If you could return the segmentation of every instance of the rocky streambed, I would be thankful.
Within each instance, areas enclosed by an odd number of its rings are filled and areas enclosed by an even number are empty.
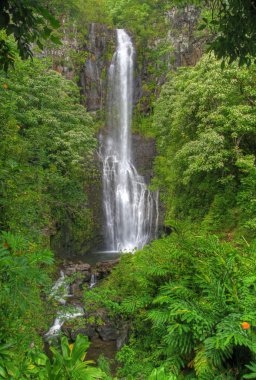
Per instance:
[[[48,341],[55,339],[62,334],[66,335],[71,343],[75,340],[77,335],[82,334],[87,336],[91,342],[87,355],[87,360],[92,360],[97,361],[100,355],[104,355],[108,359],[113,360],[117,351],[127,342],[129,330],[129,326],[122,321],[117,321],[109,318],[107,311],[102,308],[94,312],[87,311],[86,306],[83,302],[83,295],[85,291],[89,291],[96,286],[100,286],[101,281],[109,275],[114,267],[118,264],[119,259],[96,262],[92,265],[81,261],[76,262],[64,261],[60,268],[60,276],[53,286],[51,295],[60,305],[59,310],[51,327],[45,335],[45,339]],[[100,324],[96,324],[95,320],[101,320]]]

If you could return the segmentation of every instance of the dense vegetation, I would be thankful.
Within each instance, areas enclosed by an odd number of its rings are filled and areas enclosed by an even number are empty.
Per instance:
[[[235,63],[222,71],[219,62],[210,55],[203,58],[195,68],[182,68],[176,73],[170,73],[169,77],[155,106],[153,129],[157,139],[159,155],[156,160],[155,167],[157,175],[155,181],[162,188],[163,200],[167,208],[166,220],[171,224],[183,221],[196,224],[200,223],[206,230],[220,233],[238,231],[252,237],[256,235],[255,214],[256,183],[255,158],[256,143],[255,134],[255,67],[247,68],[239,68]]]
[[[58,73],[52,70],[49,63],[36,59],[24,62],[16,59],[15,70],[10,69],[7,76],[3,71],[0,75],[0,204],[0,225],[1,229],[0,242],[0,300],[1,318],[0,341],[0,377],[6,379],[68,379],[63,373],[65,358],[61,359],[57,351],[52,370],[49,360],[43,353],[43,335],[47,330],[53,318],[55,311],[48,298],[51,284],[50,276],[54,270],[54,262],[53,253],[49,250],[50,246],[60,246],[67,235],[73,243],[73,249],[86,248],[93,233],[93,223],[85,189],[94,167],[91,164],[96,145],[95,128],[92,119],[80,103],[79,90],[75,83],[64,78]],[[73,365],[79,366],[83,375],[81,355],[84,358],[84,351],[88,345],[83,343]],[[85,367],[86,374],[92,378],[95,370]],[[64,357],[67,351],[63,348]]]
[[[120,366],[119,372],[120,378],[135,379],[148,379],[153,367],[163,367],[168,375],[165,379],[240,379],[247,370],[245,366],[255,359],[255,333],[253,328],[256,316],[255,311],[255,245],[236,248],[230,243],[221,243],[216,236],[204,237],[187,234],[175,235],[155,242],[133,256],[125,255],[104,286],[86,294],[86,305],[91,304],[93,308],[105,306],[112,317],[130,321],[131,331],[129,345],[124,346],[117,355]]]
[[[156,139],[157,150],[152,187],[159,188],[161,200],[166,212],[164,223],[173,229],[172,235],[163,237],[133,255],[124,255],[108,279],[92,291],[85,293],[85,305],[94,312],[103,307],[112,319],[121,321],[130,327],[129,340],[117,354],[117,379],[176,380],[180,379],[219,380],[256,378],[256,244],[256,169],[255,165],[256,135],[255,0],[184,1],[180,0],[79,0],[65,1],[3,0],[0,6],[0,297],[0,379],[76,380],[113,378],[105,361],[106,373],[85,360],[89,343],[86,337],[79,335],[73,345],[65,337],[45,355],[43,337],[56,312],[54,303],[48,299],[55,267],[54,251],[71,246],[74,251],[87,250],[94,236],[96,227],[88,202],[87,188],[92,185],[95,172],[93,158],[97,144],[95,137],[97,126],[83,106],[76,80],[67,80],[57,71],[59,64],[77,75],[89,52],[83,50],[89,22],[102,22],[109,26],[126,28],[133,35],[137,50],[138,70],[142,84],[141,96],[135,110],[137,130]],[[176,69],[173,47],[168,34],[188,33],[175,28],[167,15],[173,8],[182,16],[184,7],[192,3],[201,8],[188,37],[207,43],[217,56],[205,53],[196,66]],[[21,61],[33,55],[37,57],[32,60]],[[44,47],[43,55],[37,51]]]
[[[88,239],[91,233],[90,213],[86,205],[85,183],[90,173],[90,158],[96,146],[94,135],[95,130],[91,118],[79,103],[79,95],[77,86],[50,69],[48,64],[35,60],[31,62],[16,62],[15,70],[9,72],[8,77],[2,74],[0,78],[0,94],[1,98],[0,119],[1,130],[0,151],[1,162],[0,171],[1,186],[0,190],[1,198],[0,202],[1,208],[0,223],[2,230],[10,230],[14,233],[21,233],[37,241],[44,241],[49,245],[50,237],[58,232],[63,233],[61,228],[68,220],[75,240],[80,233],[78,243]]]
[[[2,232],[0,239],[0,280],[1,292],[0,296],[1,324],[0,334],[1,338],[1,343],[8,343],[11,347],[14,346],[17,362],[22,361],[24,357],[24,351],[29,349],[30,345],[38,345],[42,344],[40,334],[47,326],[47,316],[51,315],[51,309],[50,305],[46,308],[41,298],[46,294],[50,285],[49,269],[53,262],[53,254],[47,249],[43,249],[34,243],[26,240],[20,236],[15,236],[10,233]],[[5,352],[0,344],[0,371]]]

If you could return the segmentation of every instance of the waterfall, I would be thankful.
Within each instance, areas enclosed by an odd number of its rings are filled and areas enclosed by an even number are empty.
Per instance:
[[[89,289],[92,289],[97,283],[97,277],[96,275],[92,273],[91,276],[89,287]]]
[[[158,210],[158,196],[150,191],[147,187],[144,178],[137,171],[133,163],[132,157],[131,136],[131,130],[133,99],[133,85],[134,49],[130,36],[122,29],[117,29],[117,48],[112,60],[108,75],[108,116],[107,135],[103,139],[102,155],[103,167],[103,196],[104,210],[106,221],[106,249],[116,251],[131,251],[142,248],[146,244],[155,236],[157,230]]]

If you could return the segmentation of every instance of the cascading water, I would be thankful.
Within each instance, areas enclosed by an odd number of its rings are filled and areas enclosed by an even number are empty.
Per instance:
[[[132,162],[131,137],[131,129],[133,98],[133,82],[134,48],[130,37],[123,29],[117,29],[117,49],[113,57],[109,71],[108,106],[108,133],[103,142],[102,154],[103,166],[103,195],[104,209],[106,220],[106,249],[116,251],[131,251],[142,248],[146,244],[155,236],[157,230],[158,218],[158,196],[148,190],[143,177],[139,175]]]

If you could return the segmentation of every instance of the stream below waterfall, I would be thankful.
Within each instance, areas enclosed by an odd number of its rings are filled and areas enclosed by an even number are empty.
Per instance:
[[[81,306],[77,304],[77,298],[73,297],[76,296],[72,290],[72,281],[70,284],[70,280],[69,276],[64,273],[63,268],[60,271],[60,276],[54,284],[50,293],[50,298],[54,299],[61,306],[61,310],[57,312],[57,316],[54,320],[53,324],[45,335],[45,339],[49,340],[60,335],[61,333],[61,329],[65,322],[80,317],[84,317],[85,311]],[[102,263],[115,262],[120,256],[120,252],[95,251],[97,252],[91,252],[86,255],[86,262],[83,262],[80,257],[80,261],[77,257],[76,261],[73,261],[71,265],[75,265],[86,266],[90,267],[91,272],[90,274],[90,278],[88,282],[88,291],[97,285],[97,274],[95,273],[97,266]]]
[[[126,338],[123,338],[123,332],[118,332],[117,327],[112,325],[108,318],[105,318],[105,325],[100,327],[88,325],[87,319],[88,314],[86,307],[83,303],[83,292],[89,291],[96,286],[100,285],[100,282],[109,275],[112,269],[119,262],[120,253],[114,252],[91,252],[79,260],[71,261],[63,261],[60,267],[59,277],[55,282],[51,290],[50,297],[60,306],[51,326],[46,334],[44,335],[46,346],[53,341],[58,340],[61,335],[66,335],[70,341],[74,341],[78,333],[88,336],[91,344],[86,356],[87,360],[97,361],[101,354],[112,362],[111,367],[114,372],[115,366],[115,356],[117,351],[121,346]],[[78,281],[75,276],[78,275]],[[77,324],[74,319],[77,319]]]

